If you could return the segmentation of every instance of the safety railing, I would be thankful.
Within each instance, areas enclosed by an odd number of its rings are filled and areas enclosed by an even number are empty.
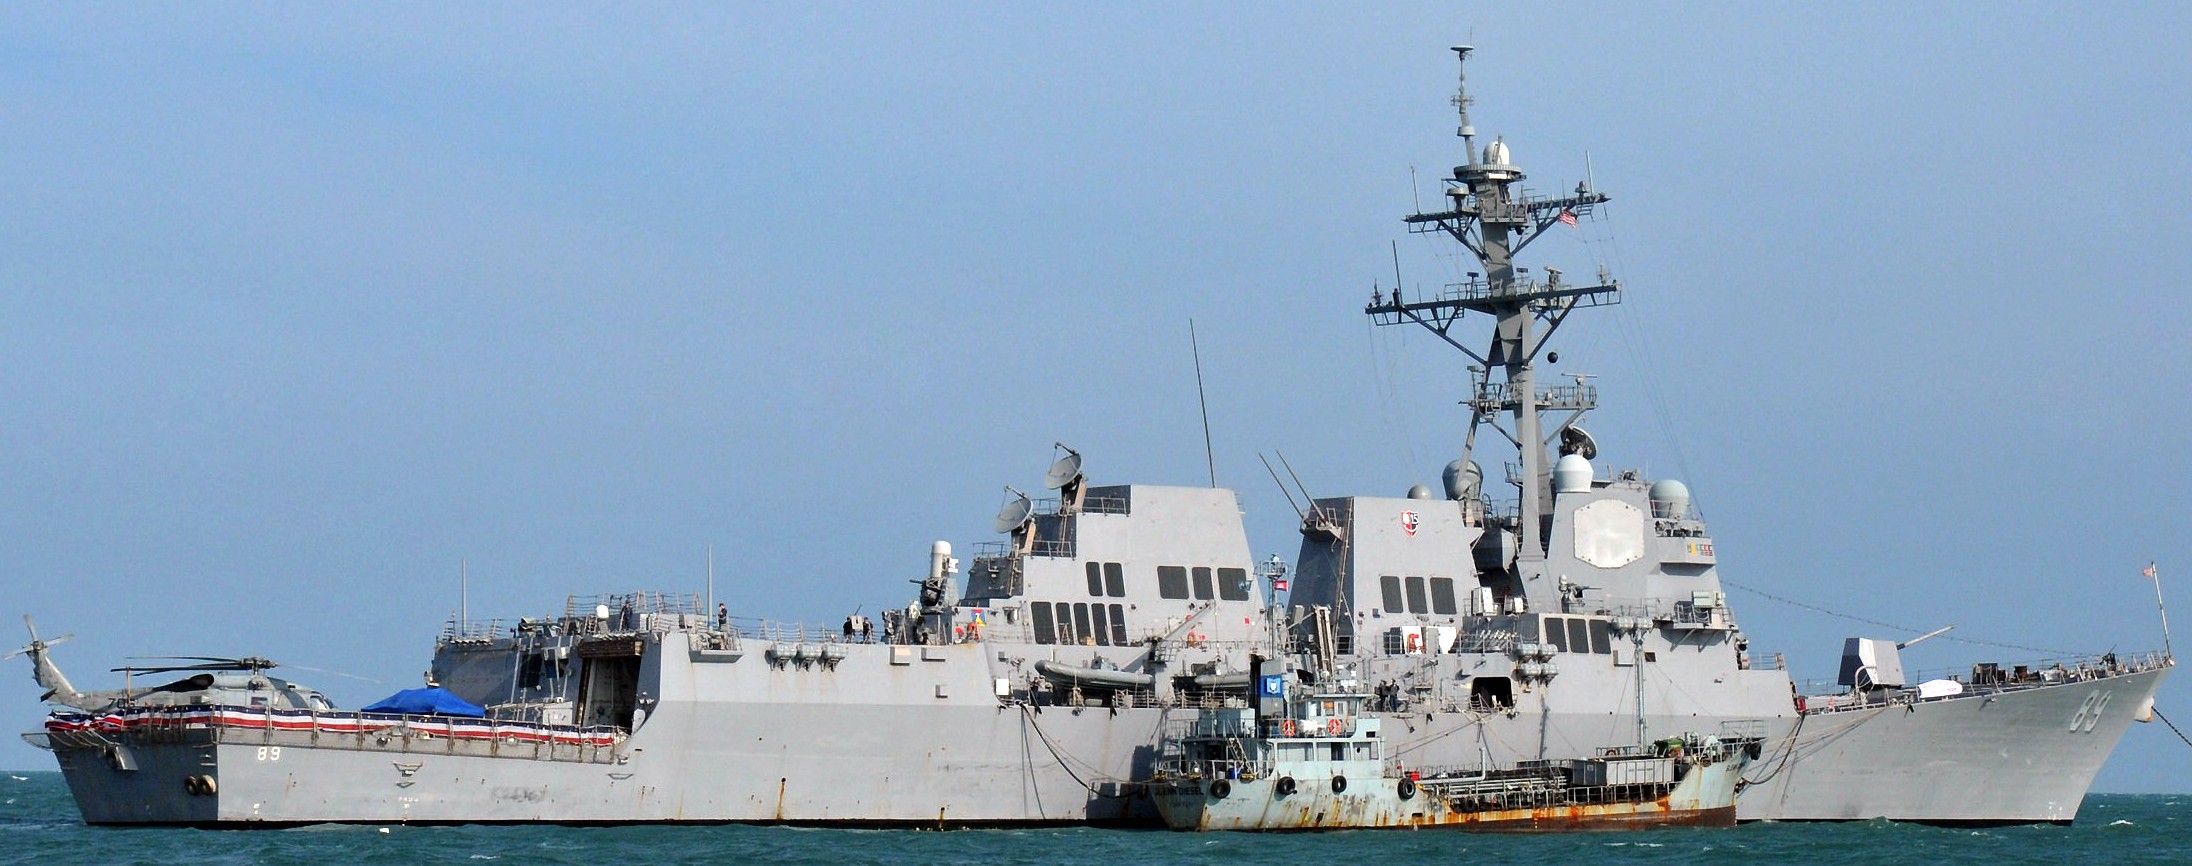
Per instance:
[[[1807,679],[1798,684],[1799,708],[1805,714],[1839,712],[1948,700],[1975,695],[1999,694],[2110,678],[2160,669],[2175,664],[2166,653],[2151,652],[2119,656],[2115,654],[2059,660],[2048,659],[2017,664],[1980,663],[1964,669],[1906,671],[1908,687],[1852,692],[1834,682]],[[1959,688],[1953,693],[1926,695],[1916,685],[1936,681],[1955,683]]]

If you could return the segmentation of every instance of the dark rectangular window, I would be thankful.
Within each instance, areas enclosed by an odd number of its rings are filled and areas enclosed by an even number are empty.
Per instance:
[[[1091,561],[1085,565],[1087,586],[1089,595],[1093,597],[1101,597],[1104,593],[1102,563]]]
[[[1408,576],[1406,580],[1406,593],[1409,612],[1419,614],[1428,612],[1428,606],[1424,578],[1420,576]]]
[[[1601,619],[1589,620],[1590,631],[1589,635],[1592,652],[1598,654],[1611,654],[1610,625],[1608,621]]]
[[[1110,604],[1110,608],[1112,635],[1114,645],[1125,646],[1129,644],[1122,604]]]
[[[1098,603],[1090,605],[1093,622],[1091,633],[1098,645],[1110,645],[1111,630],[1109,626],[1107,609],[1104,604]]]
[[[1587,653],[1591,651],[1589,641],[1587,620],[1580,618],[1570,618],[1567,624],[1570,651],[1578,653]]]
[[[1090,614],[1086,603],[1075,603],[1073,607],[1074,611],[1074,620],[1077,642],[1087,644],[1093,636]]]
[[[1546,642],[1551,644],[1557,652],[1567,652],[1568,648],[1563,621],[1559,618],[1547,617],[1542,619]]]
[[[1158,574],[1160,597],[1168,599],[1189,599],[1188,581],[1186,568],[1179,566],[1159,566]]]
[[[1195,567],[1192,571],[1194,591],[1194,597],[1199,600],[1209,600],[1215,597],[1211,569],[1206,567]]]
[[[1053,629],[1054,625],[1051,612],[1050,603],[1037,601],[1031,604],[1035,642],[1039,644],[1053,644],[1055,640]]]
[[[1402,597],[1400,580],[1399,576],[1387,575],[1380,578],[1383,604],[1385,612],[1400,613],[1405,609]]]
[[[1449,615],[1457,613],[1456,599],[1453,578],[1433,577],[1429,579],[1432,613]]]
[[[1243,601],[1248,600],[1250,596],[1248,579],[1246,570],[1239,568],[1220,568],[1216,570],[1219,596],[1222,600]]]
[[[517,687],[521,689],[529,689],[538,687],[545,660],[543,656],[529,654],[522,657],[523,661],[519,667],[519,676]]]
[[[1103,575],[1107,596],[1112,597],[1125,597],[1122,563],[1108,562],[1103,564]]]

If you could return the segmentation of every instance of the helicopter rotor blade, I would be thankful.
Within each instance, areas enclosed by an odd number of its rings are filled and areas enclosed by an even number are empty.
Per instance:
[[[71,639],[76,636],[72,633],[50,640],[42,640],[38,635],[30,615],[24,614],[24,620],[28,631],[31,637],[31,643],[0,656],[0,660],[10,659],[23,654],[42,650]]]
[[[240,662],[244,660],[236,657],[218,657],[171,655],[154,655],[152,656],[127,656],[126,658],[137,660],[191,660],[209,662]]]
[[[293,669],[309,671],[357,680],[377,685],[382,685],[384,681],[347,673],[322,668],[293,664],[286,666]]]

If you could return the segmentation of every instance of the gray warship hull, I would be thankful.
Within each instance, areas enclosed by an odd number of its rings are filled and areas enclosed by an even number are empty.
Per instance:
[[[1127,786],[1074,778],[1124,779],[1152,748],[1166,710],[1001,706],[976,644],[932,648],[922,667],[890,664],[891,646],[851,645],[835,671],[774,669],[763,661],[694,665],[665,678],[714,695],[776,695],[778,700],[715,700],[667,692],[637,729],[611,747],[544,749],[494,738],[461,739],[404,729],[381,734],[327,733],[346,714],[323,713],[321,723],[280,728],[247,724],[108,734],[71,743],[47,733],[87,823],[222,826],[281,826],[328,822],[399,823],[561,822],[566,823],[733,822],[941,826],[1138,821]],[[190,778],[213,777],[211,794],[190,793]]]
[[[613,746],[561,749],[416,734],[376,737],[293,728],[232,726],[105,737],[55,749],[87,823],[267,827],[327,822],[402,823],[560,822],[567,823],[727,822],[949,827],[1079,823],[1156,824],[1159,816],[1131,780],[1147,778],[1165,725],[1194,716],[1194,708],[1017,706],[996,701],[983,645],[928,648],[943,658],[916,666],[891,664],[891,647],[852,645],[835,671],[776,669],[757,659],[692,666],[665,680],[692,682],[699,695],[666,694],[636,731]],[[1990,695],[1773,718],[1738,805],[1742,820],[1846,820],[1882,817],[1941,824],[2072,821],[2093,776],[2167,671],[2153,670]],[[1597,713],[1541,712],[1385,716],[1397,752],[1410,766],[1459,765],[1483,742],[1515,747],[1488,752],[1497,761],[1527,760],[1619,734],[1628,724]],[[1647,721],[1665,729],[1739,720],[1654,714]],[[188,794],[191,776],[217,779],[210,794]],[[775,702],[744,699],[773,692]]]
[[[1739,800],[1739,815],[1746,820],[1848,820],[1886,817],[1940,824],[2068,823],[2076,817],[2087,790],[2130,724],[2148,713],[2154,694],[2171,668],[2164,666],[2101,679],[2050,685],[1999,695],[1968,695],[1948,700],[1807,714],[1778,739],[1783,753],[1752,772],[1754,781]]]
[[[1653,730],[1678,730],[1687,725],[1708,729],[1716,722],[1764,732],[1764,755],[1748,767],[1736,814],[1743,821],[1842,821],[1880,818],[1945,825],[2072,822],[2093,779],[2170,669],[2159,667],[2100,679],[1930,701],[1766,717],[1648,714]],[[1633,725],[1633,716],[1523,713],[1512,719],[1499,715],[1480,721],[1448,714],[1400,716],[1387,724],[1412,765],[1455,765],[1474,760],[1478,742],[1508,745],[1510,750],[1493,749],[1493,756],[1509,761],[1571,752],[1583,744],[1615,737]]]

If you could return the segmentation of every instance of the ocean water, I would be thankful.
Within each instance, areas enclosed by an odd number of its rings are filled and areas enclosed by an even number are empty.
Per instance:
[[[621,864],[811,864],[833,866],[936,864],[1163,864],[1236,866],[1509,863],[1525,866],[1617,866],[1621,864],[2098,864],[2192,864],[2192,795],[2093,795],[2073,825],[1959,829],[1872,822],[1841,824],[1752,824],[1729,830],[1681,830],[1524,836],[1395,831],[1279,835],[1109,830],[1081,828],[934,832],[731,826],[576,828],[554,827],[386,827],[334,825],[270,831],[91,828],[82,824],[58,772],[0,773],[0,864],[439,864],[551,866]]]

